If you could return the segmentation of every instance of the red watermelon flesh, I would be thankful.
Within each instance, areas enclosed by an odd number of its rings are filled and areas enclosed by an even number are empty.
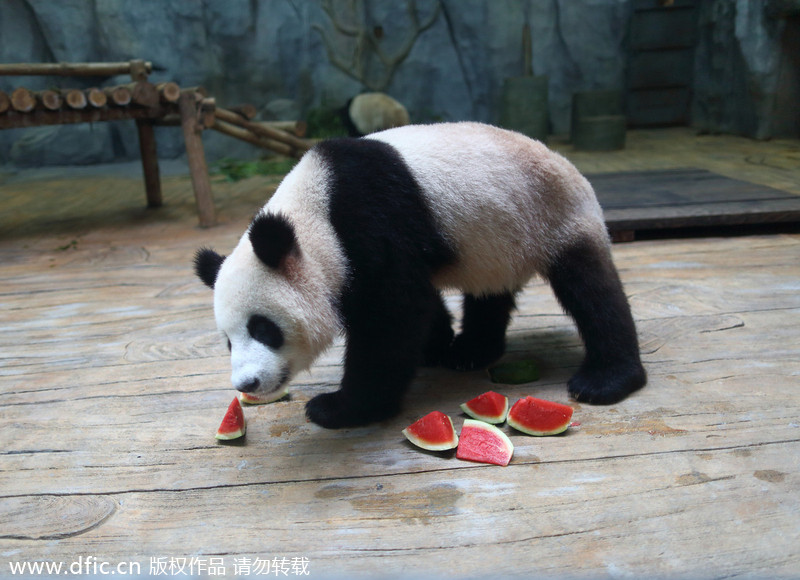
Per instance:
[[[234,398],[229,407],[216,433],[216,438],[222,440],[229,440],[238,438],[244,436],[246,431],[246,424],[242,408],[238,398]]]
[[[469,419],[465,419],[461,432],[456,454],[456,458],[467,460],[504,466],[508,465],[513,454],[513,445],[509,438],[499,429],[493,425],[480,421]]]
[[[402,430],[405,437],[415,445],[424,449],[434,451],[441,451],[455,448],[458,444],[459,440],[449,416],[438,411],[433,411]]]
[[[508,414],[507,420],[509,425],[518,430],[531,435],[540,436],[554,435],[564,432],[569,426],[573,413],[573,409],[567,405],[544,400],[529,396],[517,401],[512,407]]]
[[[476,397],[465,403],[460,404],[462,411],[475,419],[494,424],[502,423],[506,418],[508,411],[508,398],[493,391],[489,391]]]

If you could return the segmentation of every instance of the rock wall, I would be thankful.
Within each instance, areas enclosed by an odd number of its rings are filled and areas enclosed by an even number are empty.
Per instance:
[[[800,1],[796,0],[704,0],[699,4],[698,40],[695,61],[693,112],[693,124],[701,130],[740,134],[760,139],[776,136],[800,136],[800,118],[797,104],[800,100],[800,57],[797,40],[800,35]]]
[[[384,89],[407,105],[414,122],[473,119],[496,123],[502,79],[522,73],[521,34],[525,21],[532,27],[534,73],[549,75],[552,130],[561,133],[568,131],[570,98],[573,90],[619,86],[623,79],[626,0],[404,0],[334,1],[330,14],[325,11],[326,0],[172,0],[168,3],[145,0],[5,0],[0,3],[0,62],[73,61],[122,61],[137,57],[152,61],[158,70],[151,77],[154,81],[173,80],[184,86],[204,85],[221,104],[249,102],[272,111],[277,108],[305,114],[314,107],[338,107],[381,77],[387,71],[372,48],[377,44],[391,62],[413,40],[407,55],[395,68]],[[121,122],[80,128],[68,126],[0,132],[0,158],[21,165],[52,163],[93,163],[138,156],[133,124]],[[111,84],[124,79],[0,78],[0,89],[21,84],[37,89],[67,82],[71,85]],[[209,131],[205,139],[209,157],[249,154],[249,147]],[[332,64],[324,41],[327,37],[337,58],[347,61],[361,49],[363,83]],[[172,158],[183,153],[179,130],[159,129],[159,155]],[[344,28],[357,27],[363,35],[358,40],[338,33],[331,16]],[[412,23],[433,18],[431,26],[414,37]],[[416,3],[415,17],[408,9]]]
[[[169,0],[1,0],[0,5],[0,62],[121,61],[139,57],[154,62],[153,81],[174,80],[183,86],[202,85],[224,106],[248,102],[259,106],[265,115],[304,116],[314,108],[337,108],[366,87],[381,88],[405,104],[414,122],[469,119],[497,123],[503,79],[523,73],[521,41],[523,24],[531,26],[533,73],[548,76],[551,132],[567,133],[572,92],[581,90],[623,88],[625,79],[625,40],[631,0]],[[135,128],[131,121],[83,126],[67,126],[0,131],[0,164],[33,165],[75,163],[85,164],[138,158]],[[701,0],[709,41],[699,47],[700,59],[715,59],[719,41],[742,52],[745,71],[762,65],[763,47],[755,35],[770,27],[753,16],[741,27],[741,11],[756,4],[747,0]],[[729,76],[727,68],[700,87],[697,115],[706,125],[737,131],[730,123],[747,116],[725,110],[727,98],[714,105],[711,101],[728,92]],[[34,89],[56,86],[87,86],[125,82],[126,78],[86,79],[0,77],[0,90],[22,84]],[[250,146],[209,131],[204,139],[209,158],[258,155]],[[171,159],[184,153],[179,129],[159,128],[157,135],[160,156]],[[769,82],[770,71],[759,70],[745,81],[741,99],[746,101],[751,83]],[[730,5],[736,26],[731,30],[714,28],[718,12],[728,24],[732,18],[718,5]],[[742,105],[758,117],[757,103],[747,102]]]

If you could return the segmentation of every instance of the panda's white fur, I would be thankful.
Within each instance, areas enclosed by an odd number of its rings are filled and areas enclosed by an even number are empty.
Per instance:
[[[558,251],[578,237],[589,235],[605,245],[607,236],[601,209],[588,182],[569,161],[540,143],[520,134],[480,124],[466,123],[436,125],[436,132],[425,126],[408,126],[375,134],[367,137],[388,143],[400,152],[420,185],[443,233],[456,249],[458,263],[437,273],[434,279],[435,286],[477,295],[519,290],[535,273],[542,273]]]
[[[365,135],[387,129],[408,125],[410,121],[409,115],[405,107],[395,99],[381,92],[361,93],[352,99],[347,108],[348,119],[353,126],[357,135]]]
[[[341,331],[348,339],[341,391],[318,396],[308,403],[309,418],[332,428],[362,423],[392,415],[423,350],[427,361],[463,369],[485,364],[503,354],[505,328],[515,295],[535,273],[549,279],[562,305],[575,318],[588,349],[584,364],[570,383],[570,392],[577,399],[603,403],[615,402],[645,383],[633,321],[612,260],[601,210],[588,181],[566,159],[522,135],[475,122],[394,128],[359,140],[324,143],[308,152],[286,177],[227,259],[207,249],[197,254],[197,274],[213,289],[216,324],[230,342],[233,386],[240,390],[266,394],[279,389],[313,362]],[[454,339],[448,315],[435,289],[458,289],[466,295],[462,333]],[[259,248],[262,233],[250,231],[261,224],[269,232],[274,220],[289,240],[276,258],[264,257]],[[248,325],[254,316],[263,316],[279,328],[283,339],[276,349],[254,336]],[[405,197],[421,200],[422,206],[390,207]],[[433,221],[412,235],[417,222],[425,222],[427,213]],[[421,264],[408,263],[403,252],[411,252]],[[405,192],[383,191],[389,182]],[[398,274],[390,269],[394,263],[405,269]],[[394,175],[395,181],[383,181],[383,173]],[[362,229],[374,237],[358,238]],[[418,277],[430,268],[429,278]]]
[[[283,270],[279,271],[266,267],[255,254],[247,230],[233,251],[220,268],[214,288],[214,309],[217,326],[230,341],[233,387],[242,390],[256,379],[260,382],[259,394],[267,394],[276,391],[299,372],[308,368],[319,354],[326,349],[341,330],[340,320],[334,309],[334,303],[346,278],[346,260],[327,217],[326,170],[318,156],[310,154],[305,156],[283,181],[262,212],[275,212],[292,217],[301,252],[299,256],[291,256]],[[248,318],[254,313],[264,315],[278,324],[286,336],[286,347],[276,352],[253,339],[247,332]]]

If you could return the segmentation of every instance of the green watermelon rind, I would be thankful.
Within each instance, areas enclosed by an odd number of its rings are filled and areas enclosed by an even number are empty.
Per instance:
[[[539,367],[536,361],[529,359],[501,363],[488,368],[487,371],[489,378],[492,383],[499,384],[518,385],[538,381],[540,377],[540,372]]]
[[[509,404],[508,397],[502,396],[505,400],[504,408],[501,414],[496,416],[483,415],[469,408],[469,404],[474,400],[488,393],[484,393],[467,402],[461,404],[460,407],[463,412],[474,419],[491,424],[500,424],[505,421],[509,410]]]
[[[507,418],[507,424],[511,427],[523,433],[534,436],[550,436],[560,434],[567,430],[570,424],[574,410],[567,405],[539,399],[547,403],[557,404],[569,409],[570,411],[563,424],[554,429],[548,430],[538,430],[524,424],[514,417],[514,408],[521,404],[527,400],[536,398],[528,396],[516,402],[509,411]]]

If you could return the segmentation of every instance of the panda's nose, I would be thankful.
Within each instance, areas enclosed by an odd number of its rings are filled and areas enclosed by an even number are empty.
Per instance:
[[[260,381],[257,377],[247,382],[236,387],[238,391],[248,393],[252,392],[257,390],[260,385]]]

